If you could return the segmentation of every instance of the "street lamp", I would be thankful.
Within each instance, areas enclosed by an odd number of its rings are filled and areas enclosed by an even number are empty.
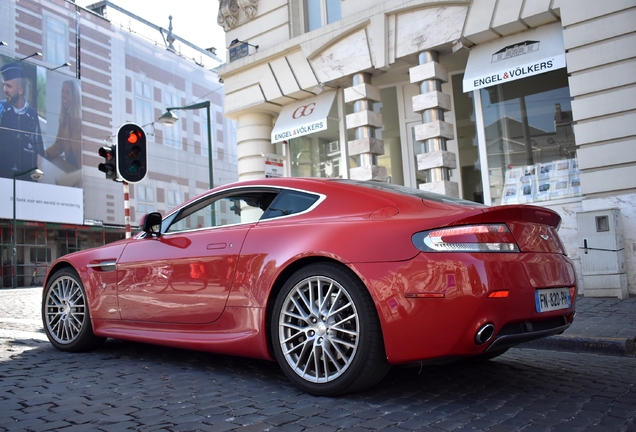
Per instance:
[[[37,57],[35,56],[41,57],[42,55],[42,53],[38,52],[34,52],[34,53],[28,56],[22,58],[17,61],[20,62],[21,62],[32,57]]]
[[[70,67],[71,65],[71,63],[67,62],[63,63],[63,64],[53,68],[50,68],[47,70],[54,71],[61,68],[66,67]]]
[[[17,288],[17,234],[16,211],[16,178],[30,173],[32,178],[37,181],[45,174],[37,166],[28,170],[14,173],[13,176],[13,209],[12,242],[12,264],[13,268],[12,285],[13,288]]]
[[[208,147],[209,177],[209,188],[214,189],[213,172],[212,147],[211,129],[210,108],[210,102],[208,101],[198,103],[181,107],[172,107],[166,108],[166,112],[159,117],[158,121],[167,126],[173,126],[179,118],[171,111],[176,110],[190,110],[206,108],[207,114],[207,125]]]

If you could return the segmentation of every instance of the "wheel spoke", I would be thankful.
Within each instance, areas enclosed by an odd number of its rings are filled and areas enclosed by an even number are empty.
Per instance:
[[[63,344],[68,344],[76,340],[85,324],[86,318],[86,300],[82,289],[76,280],[68,276],[62,276],[54,281],[45,298],[45,320],[48,331],[52,338],[57,342]]]
[[[352,363],[358,348],[360,324],[356,306],[346,289],[335,280],[325,276],[313,276],[300,281],[287,295],[280,312],[278,329],[281,348],[287,362],[294,372],[307,381],[317,383],[330,382],[343,374]]]

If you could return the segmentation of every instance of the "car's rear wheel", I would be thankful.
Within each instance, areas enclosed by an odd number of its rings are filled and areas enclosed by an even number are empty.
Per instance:
[[[51,344],[60,350],[74,352],[85,351],[95,348],[104,342],[105,338],[94,335],[92,328],[88,303],[85,290],[80,278],[74,270],[66,268],[57,271],[49,280],[45,288],[42,306],[42,315],[45,332]]]
[[[379,321],[375,307],[366,288],[354,274],[340,265],[329,263],[317,263],[302,268],[286,281],[275,302],[271,320],[271,334],[275,357],[286,375],[297,385],[307,392],[317,395],[331,396],[360,390],[375,384],[385,376],[389,368],[385,353]]]

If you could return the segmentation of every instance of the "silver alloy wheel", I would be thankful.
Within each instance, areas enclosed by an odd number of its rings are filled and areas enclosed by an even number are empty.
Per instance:
[[[57,342],[61,344],[69,344],[77,339],[83,327],[86,323],[86,300],[82,289],[74,278],[67,276],[62,276],[53,282],[45,297],[45,321],[49,335]]]
[[[358,348],[359,341],[360,323],[357,309],[347,290],[332,278],[321,276],[314,276],[304,279],[294,286],[285,299],[279,317],[278,333],[282,352],[288,364],[297,375],[308,382],[319,383],[330,382],[342,375],[352,363]]]

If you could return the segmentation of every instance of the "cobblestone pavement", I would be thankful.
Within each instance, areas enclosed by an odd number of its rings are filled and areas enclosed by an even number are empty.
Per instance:
[[[483,431],[636,431],[636,362],[634,358],[515,348],[491,362],[395,367],[379,385],[367,391],[337,398],[315,397],[302,393],[287,380],[275,363],[108,340],[100,349],[89,353],[70,354],[57,351],[46,341],[39,318],[40,290],[36,289],[0,290],[0,430],[111,431],[133,430],[138,431],[269,431]]]

